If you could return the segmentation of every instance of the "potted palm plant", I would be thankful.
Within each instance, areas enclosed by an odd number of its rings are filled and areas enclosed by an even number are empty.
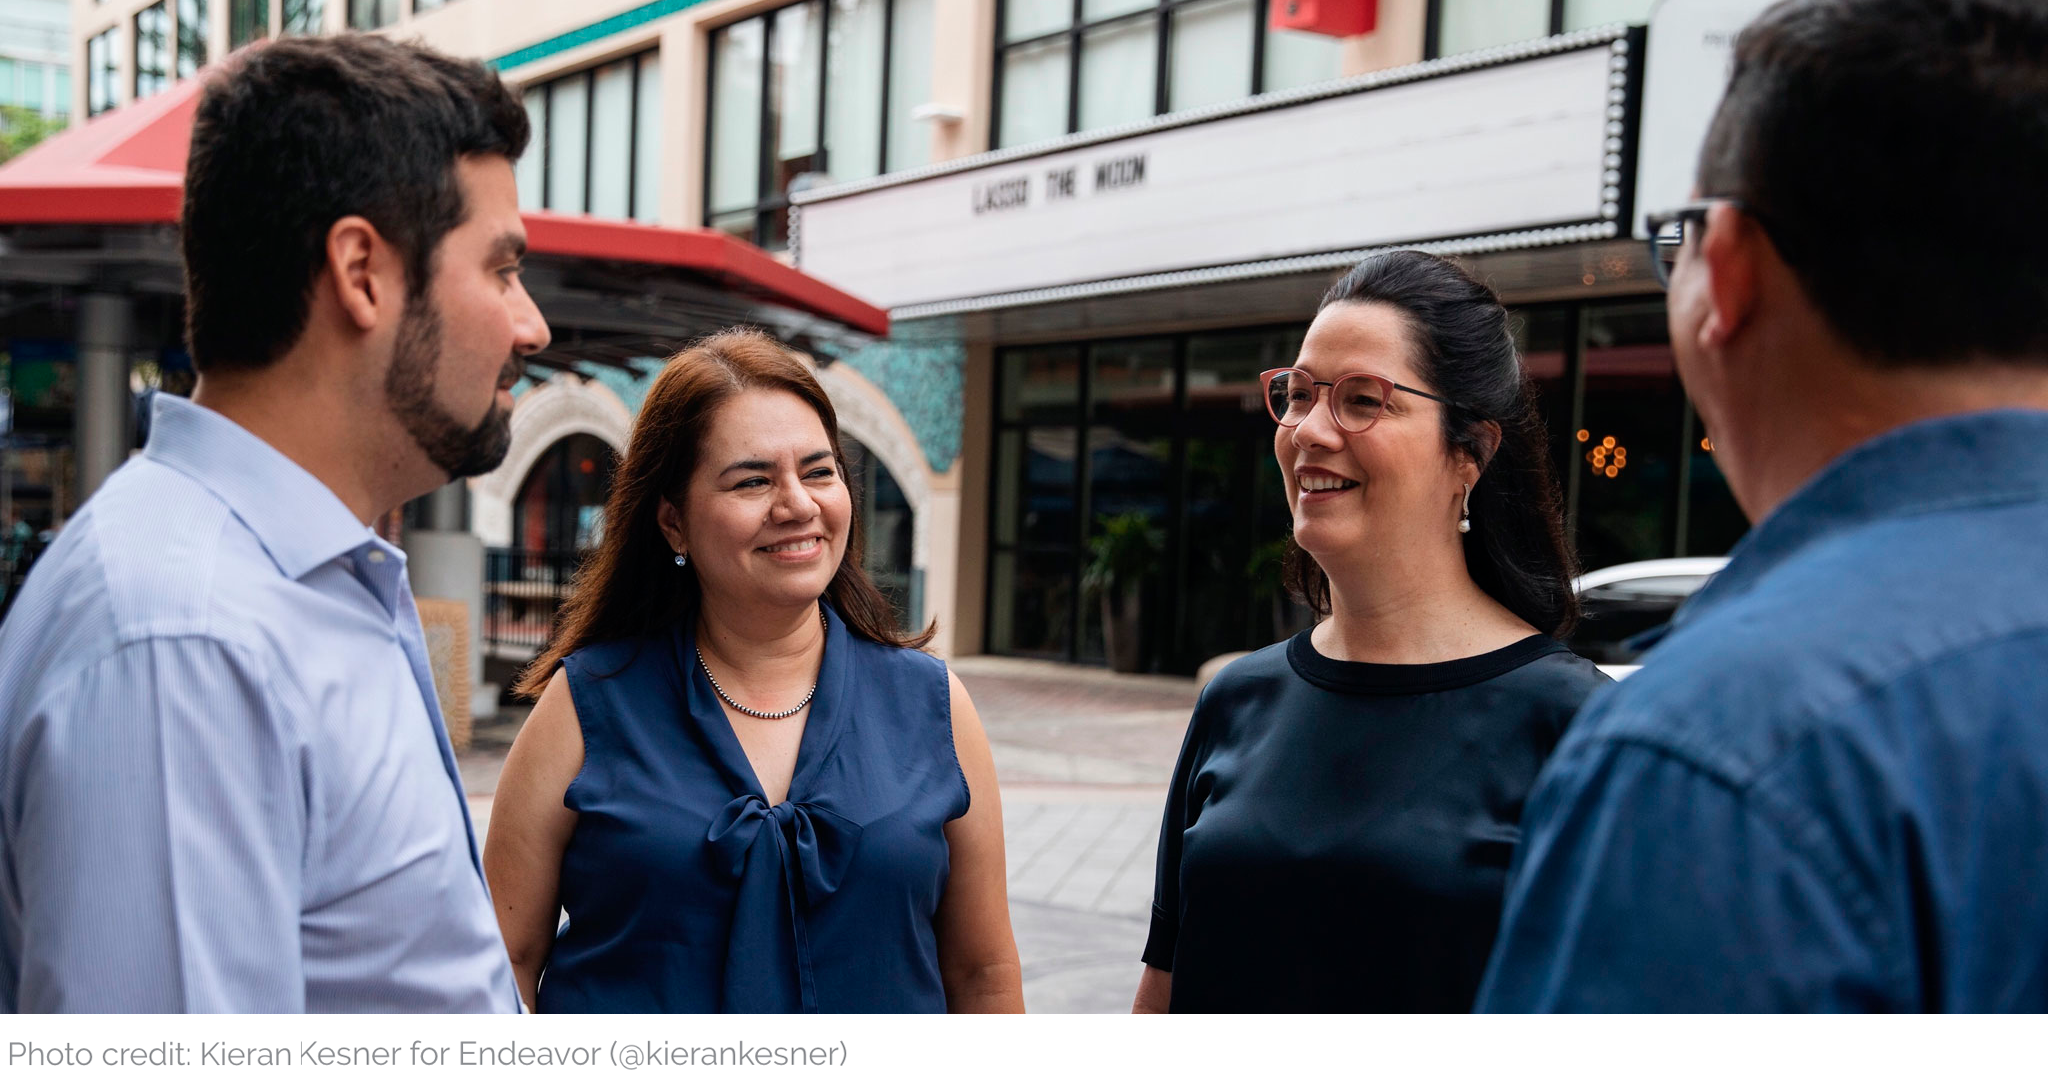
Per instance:
[[[1156,566],[1164,549],[1163,531],[1153,526],[1150,516],[1142,512],[1127,512],[1097,517],[1097,533],[1088,542],[1089,561],[1083,573],[1083,590],[1101,599],[1105,646],[1112,671],[1137,672],[1140,668],[1140,587],[1143,577]]]

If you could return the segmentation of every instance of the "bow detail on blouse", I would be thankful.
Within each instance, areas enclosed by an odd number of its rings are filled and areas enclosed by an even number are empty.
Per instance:
[[[806,918],[807,911],[839,887],[863,832],[859,824],[817,804],[785,801],[770,807],[761,795],[749,793],[730,801],[712,822],[706,838],[724,866],[740,883],[727,959],[726,1008],[732,1012],[784,1012],[794,1006],[805,1013],[819,1011]],[[799,981],[799,1001],[793,1004],[775,996],[773,979],[741,979],[765,958],[786,954],[785,947],[793,947],[793,960]],[[777,917],[786,910],[786,925]],[[771,933],[770,924],[783,924]]]

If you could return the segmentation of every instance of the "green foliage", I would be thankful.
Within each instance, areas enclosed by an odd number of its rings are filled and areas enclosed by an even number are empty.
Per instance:
[[[1165,546],[1164,531],[1153,526],[1151,517],[1141,512],[1128,512],[1123,514],[1098,516],[1098,532],[1088,540],[1089,561],[1083,573],[1083,587],[1090,594],[1108,592],[1115,588],[1133,585],[1157,565]]]
[[[0,165],[29,149],[49,136],[64,129],[69,122],[63,117],[46,117],[35,111],[14,106],[0,106]]]
[[[1289,545],[1289,537],[1279,537],[1255,548],[1247,562],[1245,572],[1255,597],[1279,596],[1284,592],[1284,568]]]

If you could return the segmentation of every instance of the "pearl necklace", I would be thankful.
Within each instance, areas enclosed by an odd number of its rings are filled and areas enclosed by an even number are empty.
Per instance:
[[[766,712],[753,709],[739,703],[723,690],[703,658],[701,647],[695,649],[698,663],[718,696],[725,704],[744,714],[761,719],[776,720],[787,718],[801,712],[808,704],[815,694],[818,684],[816,678],[810,689],[794,707],[780,712]],[[820,605],[821,627],[829,632],[829,624]]]

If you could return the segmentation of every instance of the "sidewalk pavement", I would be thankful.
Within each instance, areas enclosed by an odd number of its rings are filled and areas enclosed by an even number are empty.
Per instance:
[[[990,740],[1002,791],[1011,914],[1023,967],[1027,1007],[1034,1012],[1079,1013],[1128,1011],[1141,969],[1138,959],[1148,929],[1157,835],[1165,791],[1195,699],[1194,680],[1176,677],[1122,675],[1057,663],[993,657],[968,657],[951,663],[974,700]],[[487,830],[491,799],[504,756],[526,712],[522,706],[478,727],[460,763],[479,837]]]

